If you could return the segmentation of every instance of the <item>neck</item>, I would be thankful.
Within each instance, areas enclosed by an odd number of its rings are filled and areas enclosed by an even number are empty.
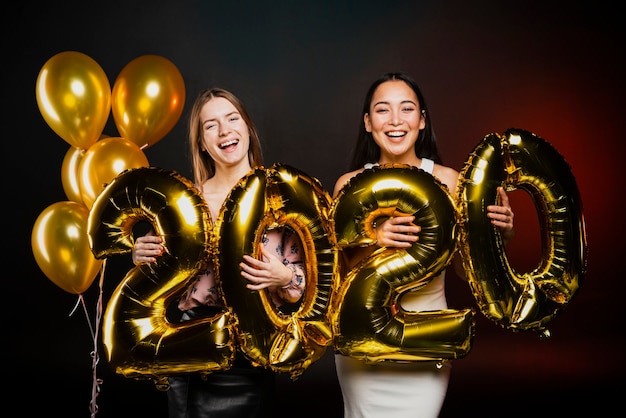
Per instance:
[[[221,190],[226,190],[230,191],[243,177],[249,173],[252,169],[249,163],[244,164],[240,164],[232,166],[217,166],[214,176],[206,181],[205,184],[211,184],[211,187]]]
[[[419,167],[421,166],[421,158],[414,156],[388,156],[379,158],[379,165],[388,164],[404,164]]]

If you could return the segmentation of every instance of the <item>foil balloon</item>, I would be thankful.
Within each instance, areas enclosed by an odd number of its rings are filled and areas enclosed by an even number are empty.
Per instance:
[[[519,129],[508,129],[503,136],[492,134],[486,136],[473,150],[460,173],[456,199],[460,214],[460,251],[472,291],[483,314],[502,327],[513,330],[532,330],[549,337],[548,325],[574,296],[582,283],[586,269],[587,243],[582,204],[574,176],[564,158],[545,140],[530,132]],[[529,192],[537,210],[542,240],[542,257],[534,271],[523,273],[515,271],[509,263],[500,235],[487,217],[487,205],[496,204],[498,185],[509,191],[519,189]]]
[[[107,305],[103,319],[103,340],[109,363],[119,373],[128,377],[151,378],[158,382],[168,375],[195,372],[204,373],[229,368],[234,358],[234,338],[228,312],[221,312],[209,318],[196,319],[180,323],[170,323],[166,316],[167,306],[182,293],[190,281],[205,267],[211,250],[210,237],[212,228],[208,206],[190,181],[175,172],[152,167],[144,167],[125,170],[109,184],[97,198],[90,212],[88,226],[91,249],[98,259],[130,252],[133,247],[133,227],[140,221],[149,222],[163,241],[166,252],[153,263],[137,266],[129,271],[115,290]]]
[[[166,58],[156,55],[145,55],[137,58],[128,63],[121,71],[114,83],[112,91],[112,112],[115,124],[121,136],[128,139],[136,144],[142,149],[152,146],[163,138],[176,124],[182,113],[185,101],[185,88],[183,78],[176,66]]]
[[[91,252],[87,233],[89,212],[85,206],[73,201],[61,201],[48,206],[37,218],[31,234],[31,244],[33,253],[38,266],[51,281],[65,291],[74,294],[82,294],[90,287],[102,265],[102,260],[97,260]]]
[[[338,247],[343,250],[351,247],[372,245],[376,239],[375,222],[401,214],[415,216],[415,224],[421,227],[419,238],[410,248],[379,248],[347,272],[333,301],[331,318],[336,352],[371,363],[387,361],[438,361],[461,358],[469,353],[474,332],[473,310],[469,309],[459,310],[450,309],[424,312],[406,311],[398,302],[404,293],[424,286],[449,265],[456,250],[456,212],[453,199],[444,185],[429,173],[411,166],[388,164],[365,170],[348,181],[336,196],[330,216],[333,223]]]
[[[63,189],[67,198],[72,201],[82,204],[84,204],[80,193],[79,168],[80,163],[86,151],[82,149],[74,147],[70,147],[66,153],[62,162],[61,171],[61,177]]]
[[[67,51],[54,55],[41,68],[36,81],[36,99],[41,114],[46,122],[61,138],[74,147],[82,149],[87,149],[97,141],[108,120],[111,108],[111,88],[108,78],[98,63],[88,56],[82,53],[73,51]]]
[[[319,359],[331,341],[331,330],[328,324],[328,313],[331,295],[334,290],[334,277],[337,253],[332,232],[329,228],[328,214],[332,199],[317,180],[289,166],[276,164],[267,170],[261,167],[255,169],[240,181],[224,202],[214,228],[218,280],[229,308],[233,313],[237,324],[237,338],[240,348],[253,364],[289,374],[295,379],[312,363]],[[297,311],[287,314],[283,313],[273,305],[267,292],[250,291],[246,288],[247,280],[240,275],[240,263],[245,253],[258,258],[261,240],[265,231],[279,225],[288,226],[298,234],[303,244],[307,286]]]
[[[108,137],[100,140],[90,147],[82,157],[78,167],[78,174],[79,186],[82,202],[90,209],[97,197],[104,187],[123,171],[133,168],[148,167],[149,165],[148,159],[141,149],[134,143],[124,138],[118,137]]]

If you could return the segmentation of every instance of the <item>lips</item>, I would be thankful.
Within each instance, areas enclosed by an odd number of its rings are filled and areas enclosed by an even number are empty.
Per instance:
[[[239,141],[237,140],[229,140],[219,145],[219,148],[223,150],[231,146],[233,146],[237,145]]]
[[[386,132],[386,135],[391,138],[399,138],[403,137],[408,133],[405,131],[389,131],[391,132]]]

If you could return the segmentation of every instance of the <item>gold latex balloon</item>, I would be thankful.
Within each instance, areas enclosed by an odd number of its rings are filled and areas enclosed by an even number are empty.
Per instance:
[[[121,173],[127,169],[143,167],[149,166],[148,159],[142,150],[134,143],[125,138],[117,137],[108,137],[100,140],[90,147],[85,153],[79,165],[78,175],[81,198],[87,208],[91,208],[95,200],[105,186]]]
[[[415,216],[414,223],[422,228],[418,240],[409,248],[380,248],[350,270],[341,280],[340,288],[333,299],[331,321],[336,352],[372,363],[387,361],[437,361],[462,358],[469,353],[474,332],[473,310],[469,309],[459,310],[450,309],[425,312],[404,311],[398,301],[403,293],[423,287],[448,266],[456,249],[456,211],[453,199],[446,186],[427,172],[408,165],[387,164],[365,170],[351,179],[339,192],[332,207],[330,218],[333,223],[339,249],[369,245],[375,242],[374,222],[401,214]]]
[[[37,218],[32,231],[31,240],[32,250],[38,265],[45,275],[54,283],[66,292],[74,294],[82,294],[90,287],[102,265],[102,261],[95,258],[90,249],[87,227],[89,212],[84,205],[71,201],[61,201],[48,206]]]
[[[585,276],[587,249],[586,232],[581,200],[574,176],[565,160],[548,142],[532,133],[519,129],[508,129],[504,135],[490,134],[477,144],[460,173],[456,199],[461,218],[459,240],[461,253],[472,291],[483,314],[497,324],[511,330],[534,330],[549,336],[546,327],[576,294]],[[510,266],[500,235],[487,216],[487,205],[497,204],[497,189],[501,185],[508,191],[521,189],[529,193],[538,212],[542,241],[542,257],[538,266],[532,272],[518,273]]]
[[[46,122],[61,138],[74,147],[82,149],[87,149],[97,141],[109,117],[111,106],[111,88],[108,78],[98,63],[88,56],[82,53],[73,51],[66,51],[53,56],[42,67],[38,75],[36,83],[36,98],[39,109]]]
[[[332,231],[329,227],[328,214],[332,199],[317,180],[292,167],[276,164],[269,169],[257,168],[244,177],[230,193],[223,205],[214,230],[218,279],[227,304],[236,317],[238,341],[241,349],[253,363],[280,372],[288,372],[294,378],[300,375],[312,363],[320,358],[331,341],[331,330],[328,324],[328,311],[330,304],[330,297],[334,290],[334,273],[337,255]],[[250,291],[246,288],[247,280],[240,275],[241,269],[239,265],[245,253],[259,258],[259,249],[264,232],[276,226],[288,226],[298,234],[303,245],[307,285],[300,305],[296,312],[290,314],[280,313],[271,301],[267,292]]]
[[[74,201],[81,204],[84,204],[80,192],[79,169],[79,165],[85,153],[84,149],[74,147],[70,147],[66,153],[63,160],[61,170],[61,176],[63,189],[67,197],[70,201]]]
[[[208,207],[200,194],[191,182],[176,172],[152,167],[126,170],[114,179],[97,198],[89,215],[88,229],[91,248],[97,259],[133,251],[133,227],[140,221],[149,222],[163,241],[166,252],[153,263],[140,265],[130,270],[117,287],[107,305],[103,319],[103,339],[109,362],[117,372],[129,377],[151,378],[157,381],[168,375],[197,372],[202,373],[229,368],[234,358],[234,339],[229,312],[223,312],[209,318],[196,319],[176,324],[169,322],[166,317],[166,308],[187,287],[189,282],[205,267],[211,250],[210,237],[212,229]]]
[[[185,100],[185,88],[182,76],[176,66],[170,61],[163,57],[156,55],[144,55],[133,60],[124,67],[118,76],[113,86],[112,95],[112,113],[117,128],[121,136],[126,138],[133,142],[143,149],[153,145],[160,140],[174,127],[183,111]]]

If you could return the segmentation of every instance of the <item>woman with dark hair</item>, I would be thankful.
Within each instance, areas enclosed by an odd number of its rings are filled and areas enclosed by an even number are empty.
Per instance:
[[[241,101],[229,91],[219,88],[202,91],[194,103],[189,118],[189,141],[195,184],[207,203],[213,223],[217,220],[223,204],[233,188],[250,172],[263,164],[260,139],[255,126]],[[192,374],[169,377],[168,406],[169,418],[247,417],[272,417],[275,400],[275,371],[261,367],[256,367],[238,350],[232,367],[227,370],[215,371],[206,375]],[[302,244],[297,234],[283,226],[266,231],[260,251],[262,260],[244,254],[241,275],[248,280],[248,289],[260,291],[266,289],[277,308],[298,302],[305,290],[305,274]],[[178,308],[182,313],[182,320],[213,316],[222,310],[222,296],[216,282],[212,265],[209,261],[204,271],[191,282],[178,301]],[[155,262],[157,257],[163,253],[162,239],[151,232],[136,239],[132,255],[134,264]]]
[[[349,172],[339,177],[334,188],[335,197],[354,176],[373,166],[393,163],[410,165],[426,171],[441,181],[455,196],[459,172],[442,164],[426,101],[416,82],[404,73],[386,73],[371,85],[366,95],[360,122],[360,129]],[[366,418],[438,417],[446,395],[450,373],[450,364],[446,363],[442,366],[435,361],[404,363],[384,363],[367,364],[362,360],[338,353],[335,357],[336,367],[344,402],[344,418]],[[393,216],[375,225],[376,243],[366,247],[355,246],[342,249],[343,270],[347,272],[379,247],[409,248],[419,238],[420,226],[413,223],[414,216]],[[445,269],[424,287],[403,294],[400,301],[401,309],[408,311],[421,311],[442,310],[447,308],[444,284]],[[499,230],[505,243],[511,240],[514,234],[513,215],[505,190],[501,186],[498,190],[499,205],[489,205],[487,215]],[[458,256],[453,262],[456,274],[466,278],[460,261]]]

